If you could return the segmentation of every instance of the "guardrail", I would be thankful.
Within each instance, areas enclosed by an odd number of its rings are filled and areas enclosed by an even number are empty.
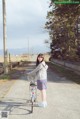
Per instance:
[[[69,63],[69,62],[57,60],[56,59],[52,59],[51,62],[52,63],[63,66],[67,68],[71,69],[75,71],[80,72],[80,64]]]

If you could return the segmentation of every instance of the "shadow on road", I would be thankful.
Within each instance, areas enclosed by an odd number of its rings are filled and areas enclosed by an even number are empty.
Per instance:
[[[48,82],[59,83],[67,83],[71,84],[74,83],[74,82],[67,79],[65,78],[67,77],[61,76],[56,73],[50,68],[48,70]]]
[[[6,99],[4,101],[0,101],[0,108],[2,108],[1,112],[2,111],[9,111],[9,115],[23,115],[31,114],[31,108],[30,110],[31,105],[29,100],[25,99],[15,98],[10,98]],[[15,101],[16,99],[17,101]],[[19,114],[18,113],[19,110]],[[20,101],[18,101],[18,100],[19,100]],[[23,102],[24,101],[26,102]]]

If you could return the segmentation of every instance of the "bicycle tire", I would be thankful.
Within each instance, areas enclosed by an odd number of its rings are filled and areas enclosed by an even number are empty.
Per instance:
[[[33,113],[33,104],[34,102],[31,97],[31,113]]]

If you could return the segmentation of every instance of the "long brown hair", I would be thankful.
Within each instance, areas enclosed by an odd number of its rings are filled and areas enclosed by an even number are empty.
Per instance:
[[[44,59],[43,54],[40,53],[37,57],[36,64],[37,67],[43,60],[44,62]],[[41,62],[39,62],[38,57],[42,57],[43,59]]]

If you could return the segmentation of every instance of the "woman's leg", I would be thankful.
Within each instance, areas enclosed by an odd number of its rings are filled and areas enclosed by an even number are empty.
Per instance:
[[[41,94],[42,102],[47,102],[47,100],[46,97],[47,99],[46,94],[46,90],[44,88],[42,91],[41,89]]]
[[[40,91],[41,93],[41,98],[42,102],[38,104],[38,106],[43,107],[45,108],[47,105],[46,94],[46,90],[45,89]]]

